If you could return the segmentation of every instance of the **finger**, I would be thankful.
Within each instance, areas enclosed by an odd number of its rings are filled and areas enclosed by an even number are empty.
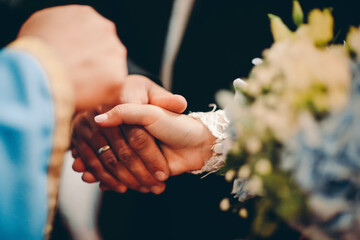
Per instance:
[[[89,113],[80,115],[76,118],[76,122],[78,122],[77,127],[74,132],[73,143],[80,151],[84,151],[78,144],[80,138],[82,143],[85,142],[92,150],[94,152],[97,159],[83,159],[85,166],[90,163],[97,161],[102,165],[106,172],[115,178],[119,182],[125,183],[127,187],[140,191],[141,185],[136,179],[116,158],[111,148],[104,151],[99,155],[98,153],[99,149],[103,147],[108,145],[108,142],[100,131],[98,126],[93,122],[94,113]],[[102,178],[99,177],[101,170],[97,168],[97,172],[90,171],[94,174],[97,179],[103,182]],[[142,189],[142,191],[146,192],[146,189]],[[119,131],[117,127],[115,130]],[[107,130],[111,132],[111,129]],[[109,144],[111,147],[111,142]]]
[[[137,79],[133,77],[135,76],[129,76],[127,79],[128,82],[123,88],[120,95],[119,103],[123,104],[125,103],[146,104],[150,103],[149,102],[148,93],[145,83],[139,83],[138,81],[134,81]],[[139,86],[139,84],[145,86]]]
[[[110,188],[101,183],[100,182],[99,187],[102,191],[106,191],[110,190]]]
[[[97,179],[102,182],[115,191],[119,191],[121,190],[119,187],[119,182],[105,170],[101,163],[93,151],[83,140],[79,139],[77,143],[79,147],[79,154],[87,170],[92,173],[95,177]]]
[[[98,181],[94,175],[87,171],[85,171],[82,176],[82,180],[85,182],[89,183],[93,183],[98,182]]]
[[[170,173],[167,162],[165,158],[159,148],[154,139],[144,128],[139,126],[128,125],[122,127],[123,132],[130,146],[136,153],[142,161],[146,167],[155,178],[160,181],[165,181],[168,177]]]
[[[162,193],[165,188],[165,184],[160,182],[155,179],[138,156],[128,144],[127,140],[124,137],[119,127],[117,131],[109,131],[109,128],[102,128],[101,130],[111,144],[114,151],[119,162],[119,165],[124,167],[124,169],[121,169],[122,174],[119,177],[131,178],[133,176],[140,184],[144,188],[140,189],[138,186],[137,189],[142,192],[148,192],[150,188],[153,193],[157,194]],[[129,181],[129,179],[121,179],[121,182]],[[108,167],[111,169],[111,166]]]
[[[121,193],[125,193],[127,190],[128,189],[125,185],[119,184],[119,192]],[[101,184],[100,182],[99,187],[102,191],[106,191],[111,190],[109,187],[102,183]]]
[[[162,87],[156,84],[149,79],[143,76],[139,75],[130,75],[127,77],[127,81],[122,90],[120,96],[120,103],[150,104],[158,106],[177,113],[182,113],[186,109],[187,103],[184,97],[179,95],[175,95],[166,90]],[[141,87],[138,86],[141,85]]]
[[[130,173],[128,169],[124,166],[122,162],[119,162],[119,161],[116,157],[113,152],[107,152],[102,155],[105,155],[100,158],[100,160],[107,171],[120,182],[124,184],[129,188],[133,189],[134,190],[140,190],[141,187],[142,189],[142,185],[132,173]]]
[[[123,124],[136,125],[140,125],[145,126],[150,124],[156,121],[160,117],[163,112],[161,108],[151,105],[127,104],[122,104],[116,106],[107,112],[94,117],[95,122],[102,126],[108,127],[113,126],[117,126]]]
[[[77,172],[84,172],[86,170],[85,166],[80,158],[78,157],[79,158],[75,158],[72,166],[73,170]]]
[[[156,84],[155,85],[154,83],[150,85],[148,93],[149,103],[150,104],[155,105],[168,110],[176,113],[180,113],[184,112],[187,106],[187,102],[185,98],[183,96],[179,95],[175,95]]]
[[[74,146],[71,150],[72,156],[73,158],[77,158],[79,156],[75,147]]]
[[[111,147],[107,150],[98,155],[99,160],[108,173],[109,173],[115,178],[130,188],[136,190],[140,189],[141,185],[139,182],[127,169],[118,159],[115,154],[113,149],[117,149],[117,146],[113,144],[117,142],[115,138],[107,139],[103,136],[110,135],[114,135],[115,133],[120,131],[118,127],[108,128],[102,132],[98,131],[95,132],[92,137],[88,143],[96,153],[98,149],[109,144]],[[117,135],[119,139],[123,136]]]
[[[156,106],[150,105],[127,104],[123,104],[115,107],[106,113],[96,116],[95,119],[99,125],[105,126],[109,126],[125,124],[134,125],[141,125],[155,138],[167,145],[178,148],[180,147],[184,147],[199,140],[207,136],[204,136],[203,125],[198,121],[186,115],[178,114],[171,112]]]
[[[185,98],[183,96],[179,95],[171,95],[167,96],[149,96],[150,98],[149,103],[153,105],[155,105],[168,110],[172,112],[178,113],[182,113],[186,110],[187,106],[187,102]]]

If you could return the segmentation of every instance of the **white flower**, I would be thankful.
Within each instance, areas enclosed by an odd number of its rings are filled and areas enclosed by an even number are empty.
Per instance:
[[[244,188],[248,191],[254,194],[261,195],[262,193],[263,184],[261,178],[258,176],[252,176],[247,183]]]
[[[264,104],[265,104],[270,107],[274,107],[278,104],[279,100],[280,99],[276,96],[272,94],[270,95],[268,95],[264,97]]]
[[[224,198],[220,203],[220,208],[222,211],[226,211],[230,209],[230,200],[228,198]]]
[[[243,218],[247,218],[248,217],[248,213],[247,209],[243,208],[242,207],[239,211],[239,216]]]
[[[227,90],[221,90],[217,92],[215,97],[218,104],[220,108],[225,109],[226,106],[231,106],[234,100],[234,94],[231,92]]]
[[[259,152],[261,150],[262,146],[262,144],[259,138],[255,137],[253,137],[249,138],[246,142],[246,147],[247,151],[251,154],[255,154]]]
[[[262,175],[267,175],[271,173],[272,171],[272,166],[271,162],[267,159],[261,158],[263,159],[258,160],[255,166],[255,168],[256,172]]]
[[[238,177],[242,179],[245,179],[249,177],[251,173],[250,167],[248,165],[244,165],[239,169],[238,173]]]
[[[227,171],[225,175],[225,180],[229,182],[231,182],[234,178],[236,175],[236,171],[232,169],[228,171]]]
[[[245,89],[246,89],[247,92],[254,96],[255,96],[259,95],[262,89],[262,87],[260,83],[258,82],[253,81],[249,82]]]
[[[247,83],[243,80],[240,78],[238,78],[234,80],[233,83],[234,87],[241,89],[246,87],[247,85]]]

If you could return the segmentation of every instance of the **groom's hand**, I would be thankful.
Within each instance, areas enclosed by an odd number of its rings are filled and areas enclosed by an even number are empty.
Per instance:
[[[128,73],[127,68],[127,53],[126,49],[117,36],[116,27],[114,23],[100,15],[92,8],[88,6],[72,5],[67,6],[53,7],[36,12],[23,24],[18,34],[18,38],[29,37],[40,40],[51,49],[57,55],[67,71],[67,75],[74,87],[76,110],[88,109],[92,109],[100,104],[115,103],[117,90],[122,84]]]
[[[142,127],[138,126],[122,125],[121,127],[103,128],[98,127],[93,121],[94,113],[88,113],[77,116],[74,129],[73,144],[76,149],[77,155],[81,157],[82,162],[77,159],[74,163],[74,170],[84,172],[83,177],[84,181],[89,182],[100,181],[103,189],[109,188],[121,192],[125,192],[127,187],[143,192],[147,192],[151,191],[157,194],[161,193],[165,188],[163,181],[167,179],[169,175],[169,169],[166,160],[155,142],[153,137]],[[146,104],[148,103],[160,106],[174,112],[182,113],[186,107],[186,102],[183,97],[171,94],[148,79],[142,76],[136,75],[132,75],[127,78],[125,86],[120,93],[119,98],[119,102],[128,102]],[[96,156],[98,149],[107,144],[112,148]]]

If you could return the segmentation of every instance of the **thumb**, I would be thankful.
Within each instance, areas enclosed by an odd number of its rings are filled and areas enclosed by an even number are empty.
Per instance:
[[[148,92],[149,104],[155,105],[159,107],[163,108],[169,111],[177,113],[181,113],[184,112],[187,106],[187,102],[185,98],[183,96],[179,95],[173,94],[169,92],[163,88],[155,84],[152,84]]]
[[[187,106],[187,102],[185,98],[184,97],[180,95],[175,95],[170,93],[162,96],[161,95],[155,96],[149,96],[149,102],[150,104],[158,106],[167,110],[175,113],[179,113],[179,114],[184,112]]]
[[[146,126],[156,121],[161,115],[161,109],[158,107],[150,105],[132,104],[120,104],[105,113],[98,115],[94,118],[95,122],[101,126],[106,127],[117,126],[123,124],[135,125],[139,125]]]

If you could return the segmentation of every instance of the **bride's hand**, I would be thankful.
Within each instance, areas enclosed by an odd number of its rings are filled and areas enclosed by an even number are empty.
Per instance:
[[[158,194],[164,191],[165,185],[162,181],[166,180],[170,173],[166,160],[156,143],[154,139],[143,127],[139,126],[122,125],[110,128],[102,128],[94,123],[94,116],[95,112],[79,113],[74,120],[74,126],[72,142],[75,160],[73,165],[74,171],[83,172],[83,180],[88,183],[100,181],[100,187],[105,190],[107,187],[119,192],[124,192],[129,188],[143,192],[152,192]],[[119,94],[119,102],[124,103],[152,104],[160,106],[174,112],[183,112],[186,107],[186,100],[182,97],[168,92],[145,77],[137,75],[131,75],[126,78],[126,83]],[[99,148],[108,145],[112,147],[101,154],[96,154]]]
[[[151,105],[127,104],[123,104],[115,107],[106,113],[96,116],[95,120],[101,127],[111,127],[126,124],[143,126],[150,134],[160,141],[160,145],[164,155],[168,162],[171,173],[171,175],[177,175],[189,171],[201,169],[206,160],[210,159],[212,154],[211,147],[215,140],[215,138],[208,129],[198,120],[186,115],[178,114],[173,113],[159,107]]]

